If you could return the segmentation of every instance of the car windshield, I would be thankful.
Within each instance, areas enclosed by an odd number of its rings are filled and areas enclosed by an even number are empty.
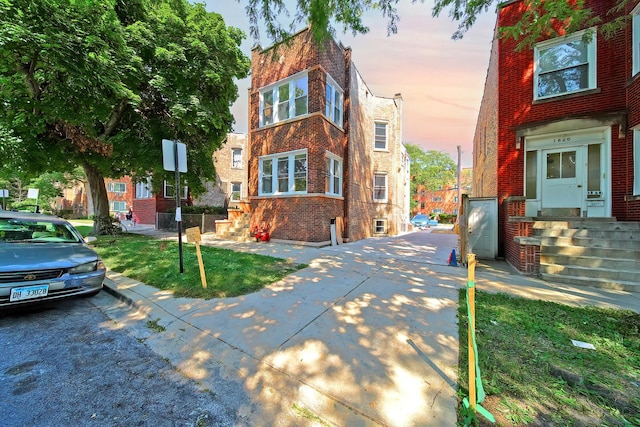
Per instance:
[[[415,216],[414,219],[427,219],[427,216],[422,214],[419,214]]]
[[[46,219],[38,220],[15,218],[0,218],[0,242],[10,242],[14,243],[25,242],[55,242],[78,243],[81,241],[72,230],[68,223],[51,221]]]

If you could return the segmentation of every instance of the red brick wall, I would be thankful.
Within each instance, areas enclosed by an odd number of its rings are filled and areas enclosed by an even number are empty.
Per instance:
[[[137,222],[141,224],[156,224],[156,198],[150,198],[148,199],[134,199],[133,211]]]
[[[620,59],[631,57],[630,35],[623,32],[608,40],[597,34],[597,89],[589,92],[533,102],[533,49],[525,49],[515,52],[517,42],[510,39],[502,39],[499,44],[498,56],[499,78],[498,141],[498,160],[499,242],[499,253],[504,254],[507,249],[505,242],[510,240],[504,199],[510,196],[523,196],[524,162],[524,150],[515,147],[517,129],[542,123],[571,118],[591,117],[595,115],[625,111],[628,107],[630,120],[640,120],[637,82],[625,89],[630,73],[625,66],[621,66]],[[640,220],[637,202],[627,202],[624,197],[631,194],[633,167],[630,155],[632,144],[631,134],[627,132],[626,138],[618,138],[618,126],[613,126],[611,135],[612,165],[612,213],[620,220]],[[498,27],[511,25],[519,19],[524,6],[523,2],[513,2],[500,9]],[[587,1],[584,7],[590,7],[605,20],[611,19],[606,14],[614,1]]]
[[[322,50],[312,42],[310,32],[306,30],[299,33],[290,44],[282,44],[264,51],[255,48],[252,54],[252,87],[250,91],[249,121],[250,125],[249,144],[249,180],[248,187],[252,213],[251,222],[252,229],[264,221],[271,223],[271,237],[277,239],[316,242],[330,241],[330,223],[332,218],[345,216],[343,199],[325,196],[325,174],[326,150],[346,160],[346,137],[344,131],[332,124],[324,117],[326,72],[344,89],[346,81],[345,51],[330,39]],[[308,168],[307,195],[295,195],[258,197],[259,156],[288,152],[307,148]],[[259,128],[259,93],[260,89],[304,70],[308,71],[308,115],[261,128]]]

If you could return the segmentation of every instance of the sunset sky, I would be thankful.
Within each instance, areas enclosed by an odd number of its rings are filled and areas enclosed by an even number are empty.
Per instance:
[[[413,4],[408,0],[398,3],[400,19],[397,34],[387,36],[387,22],[380,12],[372,11],[365,14],[364,22],[370,29],[368,34],[354,36],[342,33],[342,27],[336,26],[337,38],[344,46],[352,48],[352,61],[373,93],[378,96],[389,97],[401,92],[403,99],[403,142],[419,145],[426,150],[436,150],[449,153],[453,160],[457,161],[457,144],[462,147],[462,167],[472,167],[472,141],[487,70],[496,13],[492,11],[483,14],[461,40],[454,41],[450,37],[458,27],[447,15],[447,11],[438,18],[432,18],[429,2]],[[231,0],[206,0],[207,10],[219,13],[223,16],[227,25],[243,29],[248,35],[241,48],[249,58],[254,41],[249,34],[249,23],[245,11],[246,2]],[[248,133],[247,100],[247,90],[250,86],[250,79],[237,81],[240,96],[232,108],[236,122],[233,131]],[[267,47],[271,45],[262,28],[260,46]]]

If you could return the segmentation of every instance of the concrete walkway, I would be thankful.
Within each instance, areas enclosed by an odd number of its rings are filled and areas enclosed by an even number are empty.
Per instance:
[[[116,321],[132,329],[134,333],[186,375],[216,393],[219,380],[238,382],[247,391],[248,401],[238,403],[239,425],[291,426],[320,425],[311,415],[330,425],[454,426],[456,422],[456,394],[458,351],[457,309],[459,289],[466,287],[467,269],[446,265],[449,254],[457,245],[457,235],[427,230],[393,238],[374,238],[333,247],[315,248],[274,243],[242,243],[222,241],[205,234],[201,243],[288,259],[309,266],[258,292],[240,297],[205,301],[197,299],[175,298],[168,293],[111,272],[106,283],[107,289],[134,307],[125,309],[118,303],[106,312]],[[477,289],[569,304],[622,308],[640,311],[640,294],[552,284],[516,274],[504,262],[480,263],[476,270]],[[177,238],[176,234],[162,233],[138,224],[129,231],[154,235],[159,238]],[[166,329],[161,333],[148,328],[149,319]]]

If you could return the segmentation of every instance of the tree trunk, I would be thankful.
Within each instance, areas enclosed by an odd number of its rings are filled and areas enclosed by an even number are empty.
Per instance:
[[[90,196],[92,200],[94,209],[94,222],[92,234],[97,236],[104,233],[111,228],[111,219],[109,213],[109,205],[104,178],[99,169],[86,162],[83,162],[83,168],[88,180],[90,191]]]

